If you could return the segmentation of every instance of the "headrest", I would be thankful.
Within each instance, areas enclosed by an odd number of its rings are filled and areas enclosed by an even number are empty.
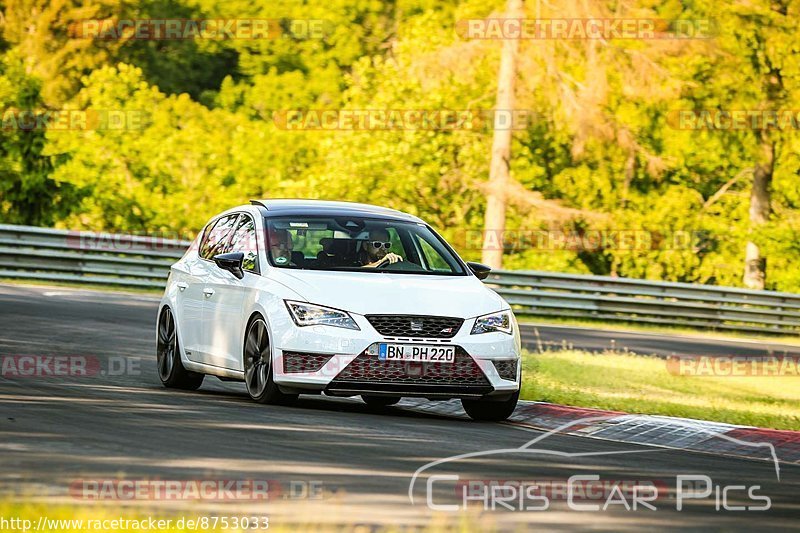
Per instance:
[[[324,252],[327,254],[334,254],[343,256],[354,251],[356,246],[356,241],[349,238],[344,239],[330,238],[324,238],[320,239],[320,243]]]

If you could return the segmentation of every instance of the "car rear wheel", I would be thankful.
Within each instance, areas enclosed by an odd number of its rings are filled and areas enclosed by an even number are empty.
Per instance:
[[[516,407],[519,396],[519,390],[512,395],[512,396],[505,400],[501,401],[494,401],[486,399],[476,400],[462,399],[462,405],[467,414],[474,420],[479,421],[499,421],[506,420],[513,412]]]
[[[287,404],[297,399],[297,395],[287,394],[282,393],[274,382],[270,340],[266,325],[262,317],[256,317],[249,325],[245,336],[244,355],[244,372],[246,388],[251,398],[259,403],[272,404]]]
[[[181,361],[176,323],[169,307],[164,307],[160,314],[157,329],[157,365],[160,380],[165,387],[189,390],[195,390],[200,387],[204,379],[204,375],[188,371],[184,367]]]
[[[362,394],[361,398],[369,407],[374,408],[381,408],[397,404],[400,401],[401,397],[397,396],[364,395]]]

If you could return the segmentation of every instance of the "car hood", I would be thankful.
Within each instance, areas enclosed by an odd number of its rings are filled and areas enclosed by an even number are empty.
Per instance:
[[[280,269],[272,268],[269,274],[271,278],[291,288],[309,302],[361,314],[413,314],[469,318],[501,310],[510,307],[503,299],[474,276],[441,276],[368,272],[329,272]]]

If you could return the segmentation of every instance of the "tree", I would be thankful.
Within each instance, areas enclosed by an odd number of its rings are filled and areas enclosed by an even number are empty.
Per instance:
[[[41,83],[41,99],[48,107],[57,108],[76,93],[80,86],[80,78],[113,58],[123,41],[78,38],[75,24],[87,19],[105,18],[114,15],[120,17],[132,17],[126,14],[119,0],[94,0],[87,2],[79,2],[75,0],[11,0],[4,2],[1,28],[3,37],[24,61],[26,73],[38,78]]]
[[[498,236],[502,236],[505,230],[507,197],[510,178],[509,174],[512,127],[498,127],[496,121],[493,136],[488,186],[486,192],[487,202],[484,226],[486,233],[493,232]],[[496,112],[514,110],[514,81],[516,77],[515,65],[520,41],[516,39],[504,39],[497,81]],[[482,261],[493,269],[502,269],[503,249],[501,237],[494,240],[501,245],[484,246]],[[523,15],[523,0],[508,0],[505,16],[510,19],[521,19]]]
[[[797,71],[796,61],[800,58],[796,21],[789,17],[790,0],[771,1],[759,3],[751,10],[735,12],[738,30],[736,34],[742,49],[746,51],[742,63],[750,83],[757,92],[754,109],[775,112],[785,111],[784,105],[793,99],[784,81]],[[753,136],[754,150],[754,161],[750,199],[749,216],[751,234],[769,221],[772,212],[771,201],[771,191],[775,167],[777,146],[781,141],[781,133],[774,131],[779,125],[761,124]],[[746,244],[743,282],[746,287],[754,289],[765,289],[767,277],[767,260],[755,238],[749,238]]]
[[[749,217],[750,223],[754,227],[767,223],[772,212],[770,200],[771,194],[771,183],[773,178],[775,158],[775,143],[763,138],[761,142],[762,156],[754,167],[750,198]],[[762,290],[765,286],[767,266],[766,259],[762,254],[759,245],[751,239],[746,242],[745,257],[745,265],[743,283],[747,288]]]
[[[77,205],[78,191],[72,186],[60,184],[52,179],[53,161],[44,154],[46,147],[45,131],[37,127],[26,128],[23,123],[34,124],[36,119],[45,113],[40,92],[41,84],[39,80],[27,74],[23,61],[15,52],[5,53],[0,62],[0,100],[3,104],[3,127],[0,131],[0,220],[6,223],[49,226],[65,216]]]
[[[740,234],[730,236],[740,242],[739,261],[744,260],[744,269],[739,271],[741,281],[747,288],[762,289],[771,284],[765,247],[770,239],[770,233],[778,229],[772,218],[773,212],[785,210],[782,200],[796,195],[785,188],[792,183],[781,178],[775,190],[776,173],[793,172],[796,190],[797,168],[785,165],[795,143],[796,128],[785,123],[785,112],[795,108],[800,100],[800,38],[797,31],[798,3],[790,0],[762,0],[757,2],[725,4],[722,10],[714,1],[703,4],[708,13],[714,13],[720,24],[719,35],[715,43],[709,87],[696,101],[696,108],[717,113],[749,113],[742,126],[733,125],[712,132],[716,137],[727,139],[728,153],[740,161],[739,169],[732,169],[735,177],[718,191],[730,195],[736,188],[728,186],[743,176],[751,178],[742,193],[747,202],[742,211],[741,224],[737,224]],[[738,221],[740,215],[728,211],[727,216]]]

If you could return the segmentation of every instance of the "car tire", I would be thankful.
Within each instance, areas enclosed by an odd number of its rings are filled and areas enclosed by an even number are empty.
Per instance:
[[[262,317],[256,316],[249,324],[245,334],[245,340],[243,350],[243,363],[245,382],[248,393],[252,399],[260,403],[269,404],[287,405],[297,400],[298,394],[284,394],[273,380],[273,369],[270,340],[266,323]]]
[[[160,313],[157,328],[157,367],[160,380],[165,387],[186,390],[197,390],[203,383],[205,375],[186,370],[181,361],[179,342],[177,332],[177,326],[170,308],[165,306]]]
[[[495,401],[484,399],[478,400],[462,399],[462,406],[471,419],[478,421],[502,421],[507,419],[515,410],[519,397],[519,390],[506,400],[500,401]]]
[[[401,397],[397,396],[364,395],[361,395],[362,400],[366,403],[368,407],[373,408],[382,408],[394,405],[398,403],[401,399]]]

